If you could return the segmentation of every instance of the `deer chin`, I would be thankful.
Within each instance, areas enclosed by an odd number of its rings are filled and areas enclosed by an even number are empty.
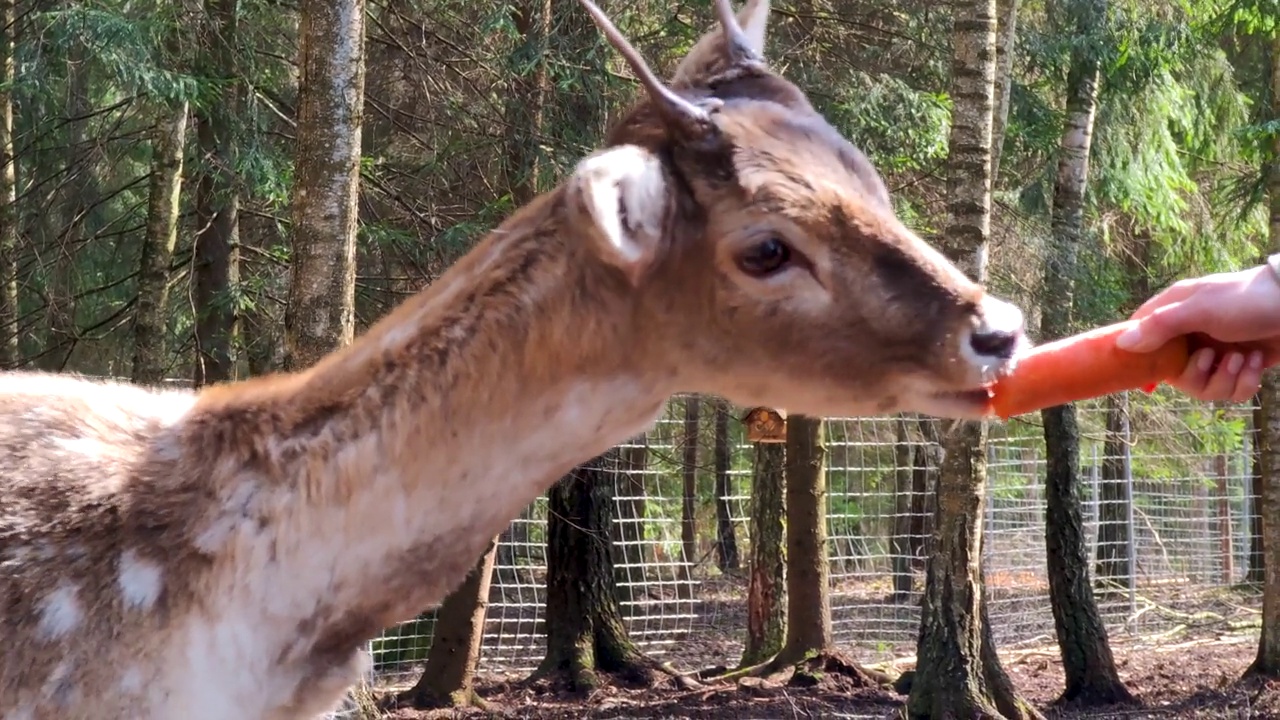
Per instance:
[[[941,418],[959,420],[981,420],[988,416],[991,393],[989,384],[971,389],[934,392],[921,397],[911,404],[913,411],[923,414]]]
[[[993,396],[993,387],[998,380],[1012,372],[1016,364],[1016,358],[993,366],[983,368],[980,381],[971,386],[951,387],[931,390],[918,395],[909,403],[911,411],[940,418],[960,420],[979,420],[989,418],[991,413],[991,400]]]

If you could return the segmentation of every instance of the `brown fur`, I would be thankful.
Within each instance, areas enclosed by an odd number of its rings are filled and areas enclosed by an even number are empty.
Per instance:
[[[564,472],[650,425],[669,395],[683,390],[719,394],[743,406],[770,406],[811,414],[885,413],[908,409],[962,418],[978,411],[967,393],[1007,365],[1022,324],[892,216],[885,187],[867,160],[814,112],[800,91],[752,58],[729,59],[717,29],[700,43],[675,75],[688,107],[652,94],[610,132],[607,149],[585,160],[563,185],[519,209],[441,279],[394,310],[355,342],[309,369],[185,393],[148,390],[69,376],[11,373],[0,377],[0,718],[256,720],[311,717],[332,707],[362,667],[358,649],[380,629],[435,605],[463,579],[489,540]],[[764,280],[744,273],[737,260],[767,237],[781,237],[794,252],[792,266]],[[1011,352],[992,358],[965,348],[974,332],[1008,334]],[[767,3],[752,0],[741,14],[749,36],[762,38]]]

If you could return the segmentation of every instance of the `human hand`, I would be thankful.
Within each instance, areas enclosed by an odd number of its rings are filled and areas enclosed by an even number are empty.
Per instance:
[[[1117,348],[1134,352],[1151,352],[1179,335],[1197,335],[1217,341],[1212,347],[1206,344],[1195,351],[1182,375],[1168,382],[1173,387],[1199,400],[1244,402],[1257,392],[1264,369],[1280,363],[1280,277],[1266,264],[1251,269],[1180,281],[1148,300],[1133,315],[1136,325],[1117,339]]]

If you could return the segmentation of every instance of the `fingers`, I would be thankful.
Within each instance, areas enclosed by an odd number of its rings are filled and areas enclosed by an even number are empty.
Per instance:
[[[1211,348],[1203,348],[1193,353],[1185,369],[1179,377],[1169,381],[1169,384],[1184,393],[1198,399],[1206,400],[1205,394],[1210,378],[1216,352]]]
[[[1145,316],[1138,319],[1134,326],[1117,338],[1116,344],[1120,349],[1132,352],[1149,352],[1155,350],[1176,337],[1205,329],[1197,327],[1194,321],[1196,309],[1192,304],[1183,301],[1150,309]]]
[[[1259,391],[1263,374],[1265,370],[1264,354],[1260,351],[1252,351],[1247,357],[1243,365],[1243,369],[1236,381],[1235,388],[1230,398],[1230,402],[1237,403],[1243,403],[1248,401]]]
[[[1140,319],[1146,317],[1159,308],[1179,302],[1193,294],[1199,286],[1193,282],[1183,280],[1172,285],[1148,299],[1131,315],[1131,319]]]
[[[1215,351],[1211,348],[1203,348],[1193,354],[1184,372],[1169,384],[1187,394],[1202,401],[1225,401],[1235,403],[1246,402],[1258,391],[1265,364],[1264,353],[1256,350],[1248,353],[1230,352],[1215,365]]]

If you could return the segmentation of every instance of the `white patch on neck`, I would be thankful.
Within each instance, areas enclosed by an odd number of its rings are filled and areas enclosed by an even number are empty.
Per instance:
[[[163,587],[162,571],[156,563],[140,557],[132,550],[127,550],[121,555],[118,582],[126,607],[144,610],[149,610],[158,599]]]
[[[81,621],[82,611],[77,595],[78,590],[75,585],[64,582],[46,597],[42,608],[39,628],[42,633],[50,639],[59,638],[75,629]]]
[[[570,380],[542,393],[525,387],[485,408],[471,407],[454,438],[430,433],[428,412],[419,423],[394,424],[344,444],[330,463],[306,465],[326,473],[305,481],[345,485],[350,491],[337,496],[319,493],[304,501],[293,487],[248,479],[227,488],[220,505],[196,531],[202,547],[235,561],[224,566],[212,582],[218,598],[216,615],[185,617],[154,666],[139,659],[144,696],[155,701],[149,716],[207,720],[278,717],[290,699],[305,698],[306,708],[292,708],[310,718],[339,701],[345,688],[369,670],[365,654],[317,678],[305,644],[298,646],[300,629],[328,605],[330,620],[340,618],[344,610],[385,603],[413,613],[439,603],[472,566],[476,552],[565,471],[652,426],[665,406],[665,383],[619,378],[600,381]],[[386,597],[386,576],[412,560],[423,579],[405,596]],[[256,511],[273,513],[266,532],[244,532],[246,517]],[[133,688],[138,674],[131,669],[118,680],[121,689]]]
[[[131,666],[121,677],[119,684],[120,690],[128,695],[138,695],[143,689],[143,675],[141,670],[136,666]]]

